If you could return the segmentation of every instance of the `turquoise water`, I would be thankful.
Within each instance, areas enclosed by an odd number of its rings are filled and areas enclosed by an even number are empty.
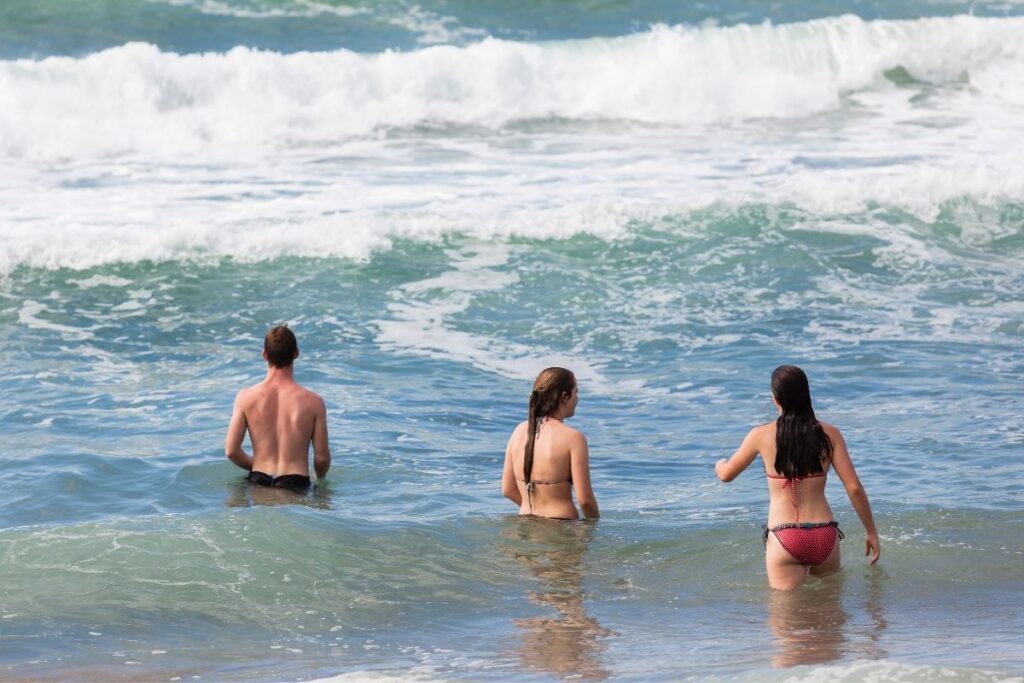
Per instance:
[[[1017,4],[831,3],[669,5],[660,3],[381,3],[108,0],[0,9],[0,349],[0,464],[0,671],[4,680],[705,680],[1022,680],[1024,513],[1020,388],[1024,373],[1024,173],[1019,169],[1024,22]],[[819,414],[842,428],[876,513],[884,555],[873,569],[860,556],[864,535],[837,481],[828,494],[846,536],[843,573],[784,596],[767,590],[759,535],[768,496],[755,468],[727,487],[711,471],[751,426],[773,417],[767,377],[783,361],[807,369]],[[236,389],[261,378],[261,335],[279,321],[294,327],[302,349],[296,377],[327,400],[335,467],[310,496],[249,488],[222,453],[223,436]],[[588,435],[602,519],[595,525],[518,520],[499,492],[501,457],[537,370],[555,363],[575,369],[582,394],[574,424]]]

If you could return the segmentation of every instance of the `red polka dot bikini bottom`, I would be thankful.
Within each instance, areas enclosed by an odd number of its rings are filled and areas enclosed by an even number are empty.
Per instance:
[[[844,538],[843,532],[839,530],[837,521],[816,523],[788,523],[769,528],[763,524],[763,539],[766,549],[769,532],[773,533],[786,551],[802,564],[810,566],[820,565],[828,559],[839,540]]]

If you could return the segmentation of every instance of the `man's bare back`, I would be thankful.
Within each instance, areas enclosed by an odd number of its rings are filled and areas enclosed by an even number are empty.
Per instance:
[[[276,327],[268,333],[263,357],[268,361],[267,377],[258,384],[241,390],[237,395],[225,443],[225,454],[236,465],[251,472],[249,480],[266,485],[286,485],[290,488],[302,488],[308,485],[308,453],[311,442],[314,450],[314,468],[317,478],[324,478],[330,466],[330,457],[325,404],[320,396],[302,387],[294,380],[292,362],[298,355],[298,349],[292,333],[287,328]],[[253,452],[251,456],[241,447],[247,430],[250,436]]]

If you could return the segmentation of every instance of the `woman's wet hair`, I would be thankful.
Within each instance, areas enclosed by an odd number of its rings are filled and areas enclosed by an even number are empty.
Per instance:
[[[774,370],[771,380],[772,392],[782,411],[777,420],[775,470],[787,478],[797,478],[824,472],[824,463],[831,460],[833,452],[832,442],[817,419],[813,410],[807,376],[800,368],[792,365],[782,365]]]
[[[571,396],[576,386],[576,379],[573,373],[566,369],[558,367],[550,367],[542,371],[537,377],[529,400],[528,415],[528,429],[524,460],[524,480],[529,486],[532,470],[535,442],[541,420],[555,412],[561,403],[563,396]]]
[[[286,325],[278,325],[269,330],[265,336],[264,347],[268,361],[273,367],[282,368],[290,366],[298,354],[298,347],[295,335]]]

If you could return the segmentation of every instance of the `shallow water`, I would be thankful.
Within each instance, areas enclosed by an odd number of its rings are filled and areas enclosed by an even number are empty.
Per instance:
[[[36,4],[30,12],[0,11],[0,270],[0,465],[0,670],[6,680],[684,680],[1020,680],[1024,546],[1021,392],[1024,321],[1024,176],[1018,164],[1024,29],[1018,5],[793,3],[769,15],[760,3],[677,8],[655,3],[478,5],[198,1]],[[773,418],[767,377],[783,361],[808,370],[819,415],[842,428],[875,510],[884,550],[880,566],[864,566],[862,532],[837,480],[827,490],[846,537],[843,572],[785,596],[767,590],[759,535],[768,497],[757,466],[726,487],[711,472],[751,426]],[[235,391],[261,378],[261,334],[282,320],[296,329],[302,351],[296,377],[327,400],[335,464],[327,481],[308,496],[249,488],[220,448]],[[556,363],[576,370],[582,398],[573,424],[588,435],[602,519],[596,524],[520,520],[499,493],[501,458],[537,370]]]

